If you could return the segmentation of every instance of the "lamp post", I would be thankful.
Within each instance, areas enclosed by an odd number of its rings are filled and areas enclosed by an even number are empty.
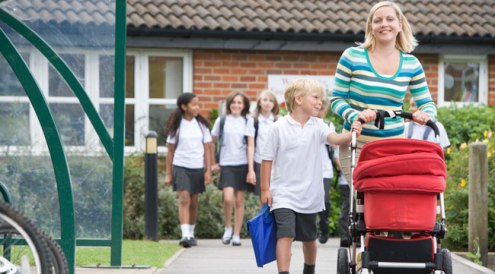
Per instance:
[[[145,156],[145,237],[154,241],[158,241],[157,229],[158,227],[158,215],[157,202],[158,198],[157,179],[157,133],[153,131],[149,131],[146,135]]]

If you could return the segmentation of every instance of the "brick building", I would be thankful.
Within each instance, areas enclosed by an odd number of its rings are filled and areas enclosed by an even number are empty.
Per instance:
[[[143,49],[157,50],[166,55],[168,51],[184,54],[184,69],[188,70],[183,90],[193,92],[200,97],[205,115],[233,90],[245,91],[253,101],[261,89],[271,88],[269,78],[287,75],[313,75],[333,77],[338,60],[343,50],[363,40],[366,19],[369,9],[378,1],[310,1],[268,0],[246,1],[237,0],[227,1],[158,1],[128,0],[128,50]],[[423,64],[432,96],[440,107],[454,102],[459,105],[468,104],[495,104],[495,29],[493,9],[495,1],[452,1],[440,2],[424,0],[416,1],[397,0],[413,28],[420,45],[413,53]]]

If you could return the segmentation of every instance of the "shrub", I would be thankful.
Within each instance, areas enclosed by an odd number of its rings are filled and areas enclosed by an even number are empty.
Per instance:
[[[144,160],[142,156],[126,157],[125,177],[124,212],[124,238],[133,239],[141,239],[145,236],[144,203]],[[199,211],[195,232],[197,238],[220,238],[223,234],[224,229],[223,218],[223,206],[222,192],[213,184],[208,184],[204,193],[200,194]],[[164,172],[160,170],[158,181],[158,230],[159,238],[164,239],[177,239],[181,236],[180,225],[178,216],[177,195],[172,188],[164,185]],[[249,193],[246,193],[245,200],[245,222],[257,213],[259,206],[259,198]],[[241,234],[242,238],[247,236],[247,231],[244,224]]]
[[[448,169],[447,188],[445,192],[446,221],[448,230],[444,244],[451,249],[456,250],[467,250],[468,244],[468,233],[469,193],[468,189],[469,179],[469,146],[465,143],[459,147],[453,146],[447,150],[446,157],[447,171]],[[488,211],[489,231],[495,231],[495,212],[494,208],[495,204],[495,137],[488,131],[481,136],[486,135],[486,139],[482,140],[488,145]],[[495,237],[493,233],[489,233],[489,241],[488,246],[491,251],[495,248]]]

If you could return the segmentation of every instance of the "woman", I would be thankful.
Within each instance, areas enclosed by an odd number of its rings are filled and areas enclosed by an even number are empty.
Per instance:
[[[418,105],[419,110],[413,114],[413,120],[423,125],[430,119],[435,120],[436,114],[436,107],[431,97],[427,84],[423,68],[418,59],[410,54],[417,45],[408,21],[397,4],[387,1],[382,1],[373,6],[367,18],[364,43],[356,47],[351,47],[344,51],[337,66],[335,77],[335,85],[331,102],[332,111],[344,119],[344,130],[350,130],[350,126],[354,120],[359,118],[365,122],[358,143],[358,148],[356,152],[356,159],[358,159],[360,150],[363,144],[369,141],[386,138],[404,138],[404,119],[385,119],[385,126],[383,130],[378,129],[372,122],[376,117],[376,110],[398,110],[402,109],[404,98],[408,90]],[[340,150],[343,169],[346,179],[350,182],[350,159],[348,146],[343,146]]]

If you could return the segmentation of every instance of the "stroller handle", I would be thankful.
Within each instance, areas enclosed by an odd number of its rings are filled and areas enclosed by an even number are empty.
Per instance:
[[[379,128],[383,129],[383,118],[388,117],[394,118],[396,117],[400,117],[408,119],[413,120],[413,114],[408,112],[405,112],[401,110],[388,111],[378,110],[376,114],[375,126],[376,124]],[[430,120],[425,124],[434,130],[435,136],[436,137],[440,136],[439,135],[439,130],[436,124],[436,123],[431,120]]]

